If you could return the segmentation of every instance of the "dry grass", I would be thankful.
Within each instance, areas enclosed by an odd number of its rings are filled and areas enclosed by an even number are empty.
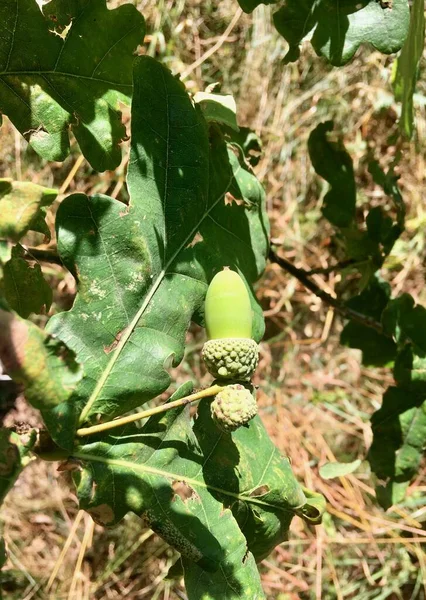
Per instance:
[[[317,468],[326,461],[363,458],[371,441],[369,415],[379,407],[383,390],[393,381],[389,371],[361,368],[358,353],[339,347],[340,318],[275,265],[269,266],[257,291],[265,313],[267,327],[256,383],[260,385],[261,416],[278,448],[292,459],[293,468],[304,485],[322,492],[329,502],[324,524],[314,529],[294,519],[289,541],[280,545],[260,567],[268,599],[425,599],[426,479],[424,469],[410,487],[405,504],[384,513],[374,502],[374,484],[366,464],[355,474],[336,480],[322,480]],[[387,203],[384,193],[374,185],[367,170],[366,155],[370,150],[384,167],[393,162],[397,149],[391,140],[396,130],[397,111],[388,82],[393,59],[365,50],[347,67],[333,70],[306,48],[299,63],[283,67],[284,44],[269,23],[270,7],[261,7],[250,17],[236,12],[235,1],[145,1],[136,3],[148,19],[147,51],[163,60],[176,72],[184,73],[187,86],[193,92],[215,81],[237,97],[240,124],[252,126],[263,140],[264,154],[256,171],[266,187],[273,238],[288,259],[305,268],[324,267],[336,260],[336,252],[330,241],[333,231],[321,218],[320,207],[324,187],[312,171],[306,145],[309,133],[319,122],[333,118],[354,159],[361,210],[376,202]],[[176,554],[131,515],[116,529],[106,531],[94,525],[88,516],[81,517],[66,474],[57,472],[57,465],[32,462],[9,495],[1,515],[10,552],[7,568],[11,578],[3,597],[19,600],[32,598],[67,599],[185,599],[182,583],[165,580]],[[407,292],[425,303],[424,273],[426,208],[421,194],[425,181],[425,107],[417,106],[418,134],[412,145],[402,145],[401,186],[408,208],[407,230],[389,259],[387,275],[396,293]],[[57,186],[63,195],[73,191],[102,192],[124,199],[125,158],[117,171],[96,176],[74,146],[73,153],[63,164],[43,164],[5,122],[0,143],[0,174]],[[175,375],[179,381],[196,376],[201,384],[208,381],[197,358],[200,333],[195,327],[189,336],[187,359]],[[67,307],[74,291],[72,279],[66,276],[59,281],[55,307]],[[316,277],[316,282],[330,293],[341,283],[339,273]],[[49,593],[46,589],[48,580],[68,539],[68,548]],[[30,418],[21,404],[11,419]],[[425,91],[426,77],[422,74],[418,92]],[[58,282],[58,272],[51,270],[52,281]]]

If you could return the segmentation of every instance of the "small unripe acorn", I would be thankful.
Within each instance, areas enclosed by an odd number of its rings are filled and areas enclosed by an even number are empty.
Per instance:
[[[209,372],[216,378],[249,381],[258,363],[258,344],[251,338],[252,332],[252,312],[250,298],[245,284],[241,277],[235,272],[226,268],[214,276],[209,286],[205,302],[205,318],[208,340],[203,347],[202,356]]]
[[[217,394],[210,406],[212,418],[219,429],[225,432],[231,432],[242,426],[246,425],[257,413],[257,404],[250,390],[240,384],[227,385],[222,391]]]

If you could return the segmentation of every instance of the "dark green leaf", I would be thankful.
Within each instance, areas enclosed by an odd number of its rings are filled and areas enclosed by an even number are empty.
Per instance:
[[[331,188],[324,198],[323,215],[334,225],[338,227],[349,227],[355,218],[356,192],[352,160],[344,148],[343,144],[330,141],[327,136],[333,129],[333,123],[329,121],[320,124],[311,132],[308,143],[309,153],[315,171],[329,183]]]
[[[382,319],[386,332],[394,336],[399,342],[410,341],[414,344],[414,347],[417,354],[422,355],[426,354],[426,308],[420,305],[415,305],[413,298],[408,294],[404,294],[399,297],[390,301],[383,314]]]
[[[403,314],[410,314],[414,308],[415,302],[411,295],[407,294],[402,294],[402,295],[389,301],[382,314],[381,318],[384,328],[386,334],[392,336],[399,342],[404,342],[405,337],[400,325]]]
[[[396,358],[397,347],[393,339],[388,335],[383,335],[371,327],[351,321],[344,328],[341,335],[341,343],[352,348],[357,348],[361,350],[363,354],[362,360],[364,365],[384,366]],[[360,295],[356,296],[347,302],[347,306],[363,315],[373,318],[379,323],[381,322],[382,314],[389,301],[390,289],[388,284],[373,278],[368,286]]]
[[[52,291],[48,283],[45,280],[40,266],[37,262],[31,265],[23,258],[24,251],[19,245],[12,251],[12,258],[4,265],[3,272],[3,287],[5,298],[10,308],[17,312],[21,317],[26,318],[32,313],[47,313],[52,303]]]
[[[0,179],[0,238],[8,238],[15,242],[19,241],[30,229],[44,234],[48,241],[50,238],[50,232],[44,219],[45,215],[45,208],[51,205],[58,193],[54,190],[42,187],[38,185],[28,182],[19,182],[8,179]]]
[[[226,266],[239,270],[250,284],[257,280],[264,269],[269,232],[264,203],[264,194],[254,176],[250,174],[250,181],[238,182],[242,168],[233,154],[232,165],[222,135],[216,127],[212,130],[209,141],[207,125],[199,109],[193,105],[183,86],[167,69],[151,58],[145,57],[136,60],[132,126],[132,149],[128,178],[131,201],[128,207],[108,197],[75,195],[62,203],[57,214],[58,248],[63,262],[78,278],[78,294],[72,310],[52,318],[48,327],[76,352],[78,359],[85,364],[86,375],[71,402],[79,411],[86,406],[82,419],[99,414],[110,417],[126,412],[163,392],[170,383],[168,368],[179,363],[183,356],[186,330],[194,313],[201,310],[208,283],[216,272]],[[225,194],[231,185],[242,187],[244,195],[250,198],[250,207],[225,201]],[[258,340],[263,335],[263,315],[252,294],[255,317],[254,333]]]
[[[29,454],[35,442],[36,436],[35,431],[20,435],[6,428],[0,428],[0,505],[23,469],[31,460]]]
[[[401,503],[404,499],[407,489],[409,485],[409,482],[397,482],[391,479],[384,485],[380,484],[376,485],[376,497],[379,504],[387,511],[391,506]]]
[[[239,3],[244,12],[249,13],[262,4],[266,5],[275,4],[279,1],[277,0],[238,0]]]
[[[414,354],[411,344],[407,344],[398,354],[394,367],[394,376],[395,380],[399,386],[412,391],[417,394],[422,393],[426,395],[426,357],[420,357]]]
[[[382,407],[372,415],[372,426],[374,438],[368,456],[372,469],[380,479],[387,480],[386,494],[382,489],[382,499],[392,497],[395,492],[393,484],[406,484],[417,472],[426,442],[426,402],[424,394],[416,394],[410,389],[391,387],[384,394]]]
[[[131,75],[134,50],[144,37],[144,21],[142,15],[130,3],[108,11],[105,0],[53,0],[41,11],[35,0],[3,0],[0,5],[0,112],[5,113],[37,152],[46,160],[64,160],[69,153],[69,127],[73,132],[83,153],[94,168],[100,171],[115,168],[121,161],[120,143],[126,134],[119,109],[119,102],[128,102],[132,89]],[[56,22],[58,31],[70,27],[62,36],[54,32]]]
[[[387,6],[377,0],[347,0],[341,3],[334,0],[286,0],[281,9],[274,14],[274,22],[278,31],[287,41],[290,47],[286,60],[291,61],[297,60],[300,54],[299,45],[309,33],[311,43],[317,54],[324,57],[335,66],[343,65],[351,59],[361,44],[370,44],[382,53],[389,54],[399,51],[407,36],[409,25],[409,8],[407,0],[392,0],[392,6]]]
[[[402,102],[400,122],[399,123],[401,131],[410,139],[413,133],[414,118],[413,103],[413,97],[415,90],[418,77],[418,69],[420,60],[422,56],[425,42],[425,33],[424,0],[414,0],[411,12],[411,18],[408,36],[403,47],[400,55],[397,60],[397,66],[393,84],[396,99]]]
[[[369,171],[373,178],[375,183],[381,186],[383,190],[393,201],[395,207],[397,218],[397,225],[399,228],[399,236],[404,229],[406,209],[405,204],[398,185],[399,176],[395,174],[393,168],[389,168],[386,174],[378,162],[373,160],[369,162]]]
[[[113,525],[130,510],[144,518],[152,528],[181,553],[184,558],[198,565],[199,570],[184,563],[190,597],[198,598],[197,576],[210,585],[209,591],[214,598],[239,597],[230,594],[240,593],[240,597],[247,589],[261,590],[253,554],[259,559],[269,553],[275,545],[286,538],[293,514],[318,521],[324,508],[324,500],[318,496],[310,499],[294,478],[288,459],[282,457],[272,443],[258,417],[231,435],[222,433],[211,420],[209,401],[202,401],[193,430],[188,409],[177,409],[151,418],[141,430],[133,425],[115,431],[113,435],[89,441],[72,453],[82,464],[82,470],[75,474],[80,505],[100,523]],[[172,399],[184,396],[187,390],[179,390]]]
[[[368,366],[386,366],[394,360],[396,353],[396,346],[392,339],[385,336],[367,326],[351,321],[345,327],[341,335],[341,343],[351,348],[355,348],[362,351],[362,364]]]
[[[222,130],[225,134],[227,139],[232,147],[236,146],[245,157],[246,162],[253,167],[257,165],[259,162],[262,149],[261,140],[252,130],[246,127],[240,127],[238,132],[235,130],[225,126],[222,126]]]
[[[420,305],[416,305],[410,310],[401,311],[399,322],[401,330],[413,343],[418,352],[422,353],[426,353],[426,308]]]
[[[3,538],[0,538],[0,570],[1,570],[6,562],[7,558],[7,555],[5,543]]]

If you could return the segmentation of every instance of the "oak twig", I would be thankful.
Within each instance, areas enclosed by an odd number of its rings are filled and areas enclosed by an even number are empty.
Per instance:
[[[172,402],[166,403],[160,406],[156,407],[107,422],[88,427],[78,429],[75,434],[79,437],[84,437],[121,426],[133,422],[182,406],[198,401],[204,398],[214,396],[224,389],[223,386],[215,385]]]
[[[46,250],[33,247],[27,247],[23,246],[28,255],[33,259],[37,261],[60,265],[63,266],[61,259],[58,254],[54,251],[50,250]]]
[[[310,272],[298,268],[284,258],[280,257],[270,248],[269,255],[270,261],[277,264],[286,271],[292,275],[302,283],[306,288],[317,296],[327,304],[331,306],[345,318],[356,321],[363,325],[374,329],[383,336],[384,332],[382,324],[373,318],[359,312],[345,305],[340,301],[321,289],[321,288],[309,278]]]

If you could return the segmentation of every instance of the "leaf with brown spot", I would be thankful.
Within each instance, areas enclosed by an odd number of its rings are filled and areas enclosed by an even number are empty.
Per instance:
[[[68,413],[68,419],[72,422],[72,414],[75,413],[73,405],[68,402],[77,383],[82,377],[82,369],[75,359],[74,353],[66,347],[64,343],[45,332],[32,323],[21,318],[12,312],[0,308],[0,359],[11,378],[24,386],[26,399],[34,406],[40,410],[47,425],[58,420],[64,413]],[[74,433],[71,428],[56,440],[61,446],[68,445],[72,448]]]

